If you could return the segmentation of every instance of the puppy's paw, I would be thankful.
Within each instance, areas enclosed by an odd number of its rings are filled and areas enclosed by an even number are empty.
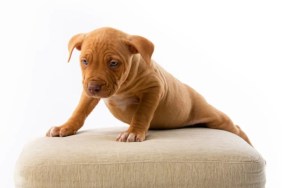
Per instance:
[[[72,135],[76,134],[77,130],[72,129],[71,127],[61,126],[59,127],[54,127],[50,128],[48,132],[46,134],[47,137],[63,137]]]
[[[116,139],[116,141],[121,142],[141,142],[145,140],[146,133],[145,131],[140,132],[139,130],[139,132],[131,131],[126,131],[119,134],[119,135]]]

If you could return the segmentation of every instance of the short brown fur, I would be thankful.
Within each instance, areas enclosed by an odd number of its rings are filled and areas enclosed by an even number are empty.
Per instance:
[[[128,142],[145,141],[146,132],[150,129],[168,129],[184,127],[199,124],[204,124],[209,128],[225,130],[236,134],[251,144],[245,133],[237,126],[233,124],[229,117],[206,102],[204,98],[192,88],[179,81],[153,61],[151,57],[154,50],[154,44],[144,37],[134,35],[130,35],[112,28],[100,28],[89,33],[83,34],[78,34],[71,38],[68,46],[70,54],[69,61],[74,48],[81,50],[80,61],[83,79],[83,90],[80,101],[72,115],[66,123],[57,127],[53,127],[48,131],[47,136],[67,136],[75,134],[83,125],[86,118],[102,98],[113,115],[120,120],[130,125],[128,129],[117,137],[117,141]]]

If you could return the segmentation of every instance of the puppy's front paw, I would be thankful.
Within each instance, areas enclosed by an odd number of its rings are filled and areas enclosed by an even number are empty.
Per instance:
[[[116,141],[123,142],[141,142],[145,140],[146,132],[144,131],[145,132],[141,131],[143,132],[137,131],[139,132],[133,131],[124,131],[126,132],[122,132],[116,139]]]
[[[77,130],[75,130],[70,127],[65,126],[61,126],[59,127],[54,127],[50,128],[48,132],[46,134],[47,137],[63,137],[72,135],[76,134]]]

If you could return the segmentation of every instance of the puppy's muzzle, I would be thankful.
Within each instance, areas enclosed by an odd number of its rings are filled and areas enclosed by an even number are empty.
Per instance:
[[[102,81],[91,81],[93,80],[89,81],[87,86],[88,92],[92,95],[99,95],[103,89],[103,88],[105,85],[106,84]]]

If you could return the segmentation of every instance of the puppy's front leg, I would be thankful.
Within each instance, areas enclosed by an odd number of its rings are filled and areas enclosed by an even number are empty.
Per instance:
[[[76,133],[83,125],[86,118],[99,102],[99,99],[95,98],[88,97],[83,91],[78,105],[72,115],[68,120],[67,122],[62,125],[58,127],[53,127],[47,132],[46,136],[52,137],[56,137],[58,136],[62,137],[72,135]]]
[[[141,98],[141,101],[136,112],[135,113],[130,124],[130,126],[127,131],[123,132],[118,136],[116,140],[122,142],[141,142],[145,140],[145,137],[148,130],[150,126],[150,124],[153,118],[155,110],[156,110],[160,100],[160,92],[158,88],[154,89],[150,89],[149,93],[145,93]]]

